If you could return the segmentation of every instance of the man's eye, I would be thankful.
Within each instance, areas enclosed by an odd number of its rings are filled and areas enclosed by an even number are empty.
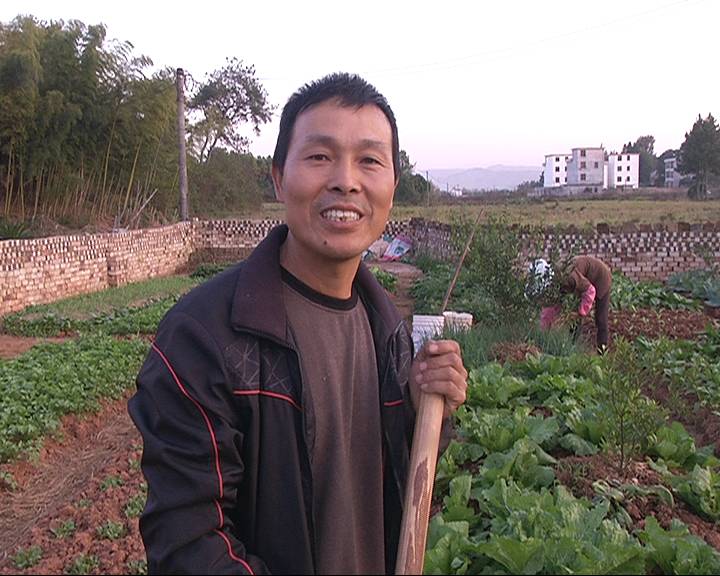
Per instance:
[[[321,161],[329,159],[328,158],[328,156],[324,154],[319,153],[317,154],[313,154],[309,156],[309,159],[317,161]]]
[[[380,165],[381,163],[378,159],[371,157],[367,157],[363,159],[363,163],[370,164],[375,164]]]

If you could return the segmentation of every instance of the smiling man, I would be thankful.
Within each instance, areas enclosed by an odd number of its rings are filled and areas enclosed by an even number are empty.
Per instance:
[[[363,79],[349,74],[334,74],[300,88],[283,109],[272,172],[277,198],[286,205],[286,225],[275,228],[248,259],[187,294],[165,317],[137,381],[138,389],[128,408],[144,439],[143,470],[148,482],[148,501],[140,523],[150,573],[247,573],[340,574],[392,572],[397,549],[415,408],[423,391],[444,395],[447,417],[465,400],[467,374],[455,341],[434,341],[413,357],[411,334],[387,295],[361,261],[362,252],[384,232],[398,178],[399,143],[394,115],[384,97]]]

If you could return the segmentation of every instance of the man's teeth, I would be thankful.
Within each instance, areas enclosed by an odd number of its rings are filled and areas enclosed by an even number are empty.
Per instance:
[[[339,210],[335,209],[331,209],[326,211],[322,213],[323,218],[325,219],[342,222],[359,220],[360,216],[357,212],[353,211]]]

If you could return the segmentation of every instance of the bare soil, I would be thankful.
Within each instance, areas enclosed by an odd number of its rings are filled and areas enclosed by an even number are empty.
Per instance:
[[[138,529],[137,500],[144,504],[144,481],[139,466],[141,440],[127,413],[126,398],[119,400],[105,403],[99,412],[89,415],[71,415],[63,418],[59,433],[47,440],[36,457],[0,466],[3,477],[11,480],[0,487],[0,574],[61,574],[72,570],[73,564],[85,560],[91,568],[81,573],[106,574],[130,574],[141,570],[146,560]],[[13,559],[18,552],[38,545],[42,551],[42,559],[32,567],[20,569]],[[63,537],[53,534],[53,529],[61,534],[61,526],[74,525],[72,533]],[[110,526],[124,534],[109,540]],[[130,517],[124,508],[135,503],[135,510]]]
[[[64,337],[40,338],[13,336],[0,333],[0,359],[8,359],[13,358],[25,352],[38,343],[47,342],[62,342],[68,340],[70,337]]]

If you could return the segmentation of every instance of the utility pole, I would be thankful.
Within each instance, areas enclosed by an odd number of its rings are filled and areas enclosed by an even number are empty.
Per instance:
[[[426,170],[426,187],[427,205],[429,208],[430,202],[430,188],[429,171]]]
[[[177,108],[178,135],[179,157],[179,178],[180,200],[180,217],[181,221],[186,221],[189,219],[188,212],[188,187],[187,174],[186,151],[185,122],[184,74],[183,68],[178,68],[176,72]]]

